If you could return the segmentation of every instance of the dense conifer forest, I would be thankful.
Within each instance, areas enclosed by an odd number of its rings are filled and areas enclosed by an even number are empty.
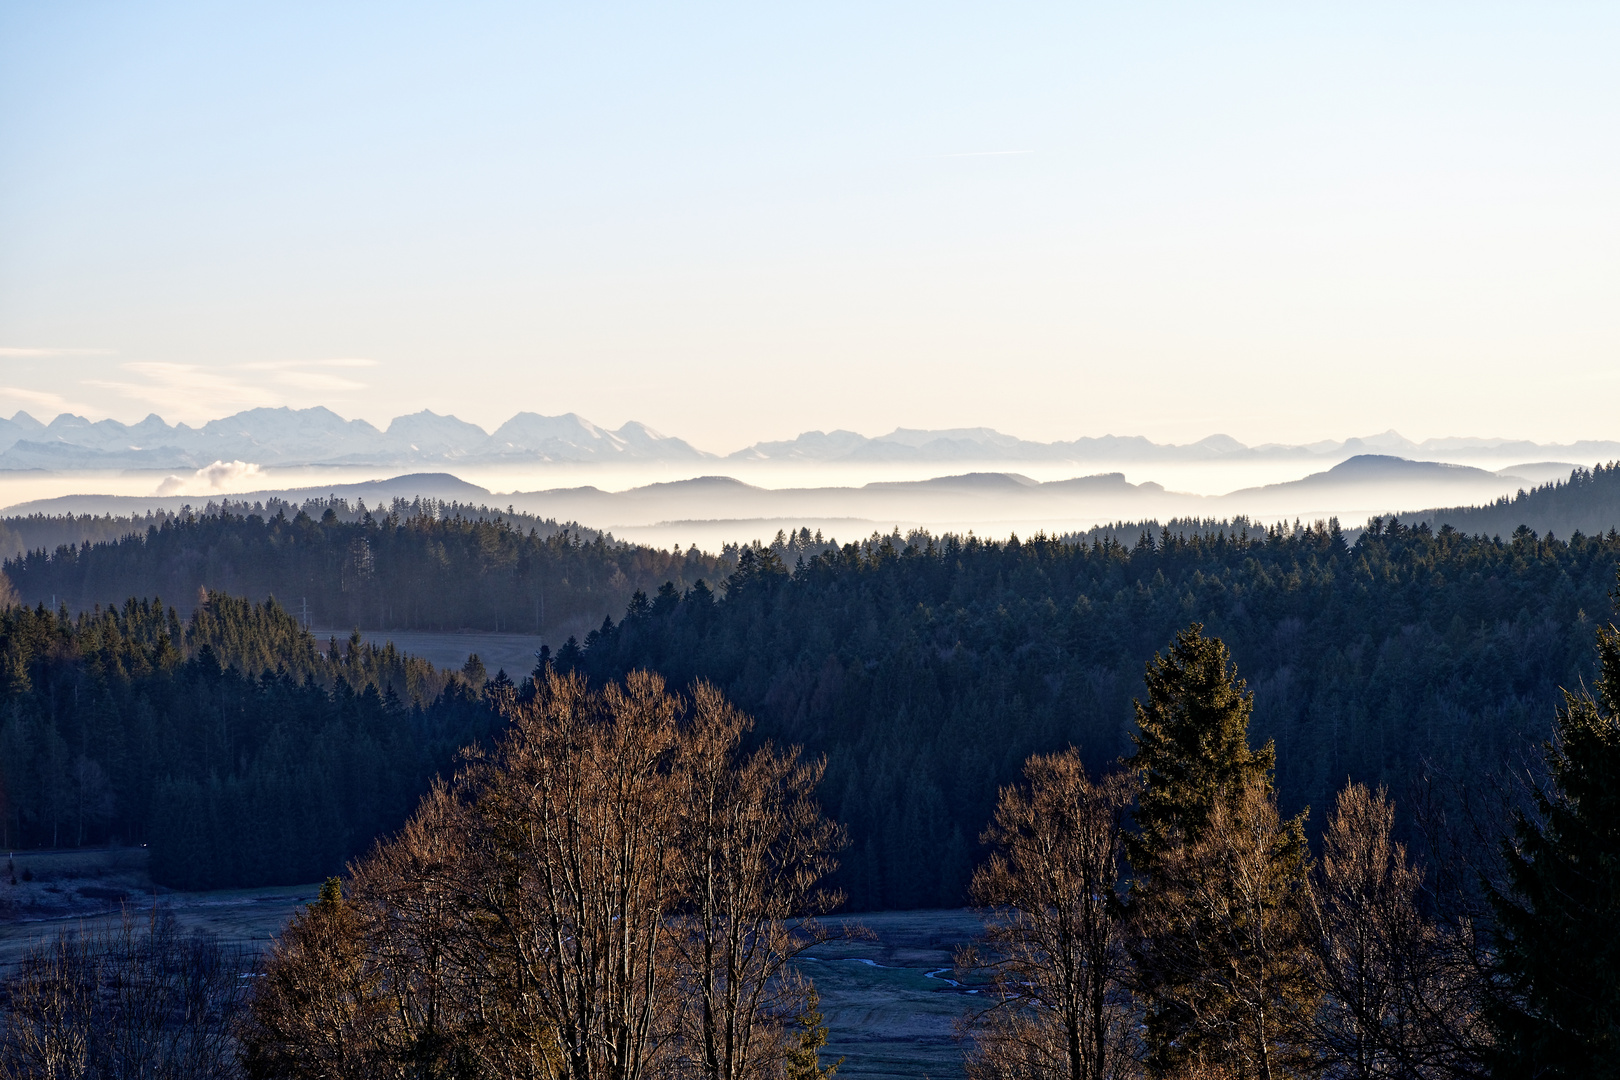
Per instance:
[[[241,517],[256,515],[265,520],[281,515],[294,517],[301,512],[319,520],[329,508],[341,523],[357,523],[369,512],[362,499],[353,504],[342,498],[309,499],[299,503],[275,497],[252,503],[227,497],[206,502],[201,508],[183,507],[179,511],[155,510],[129,516],[86,513],[44,514],[39,512],[0,519],[0,556],[10,558],[36,551],[54,552],[58,547],[116,542],[131,536],[143,536],[153,527],[172,520],[226,514]],[[594,541],[598,531],[518,512],[450,501],[418,498],[413,500],[395,499],[386,507],[375,507],[375,515],[404,518],[422,515],[473,520],[504,520],[514,528],[549,536],[565,529]]]
[[[218,1053],[208,1075],[409,1075],[422,1064],[552,1062],[558,1046],[631,1048],[632,1058],[712,1077],[716,1034],[797,1076],[826,1076],[816,992],[786,965],[835,931],[795,915],[829,909],[977,904],[986,930],[956,961],[989,1007],[962,1017],[966,1075],[1471,1077],[1592,1074],[1610,1047],[1613,777],[1620,760],[1620,631],[1607,628],[1620,536],[1544,538],[1521,526],[1507,541],[1374,519],[1353,546],[1334,523],[1268,529],[1181,526],[1132,543],[885,536],[835,549],[804,533],[740,549],[722,581],[632,593],[624,617],[541,653],[531,678],[445,672],[360,639],[319,642],[278,605],[205,593],[187,621],[155,601],[77,615],[13,605],[0,614],[0,760],[7,843],[147,842],[158,881],[193,889],[313,878],[347,865],[353,901],[334,877],[262,958],[264,984],[207,983],[212,1006],[194,1015],[160,1003],[156,1042],[192,1030]],[[121,937],[67,934],[30,952],[3,995],[3,1060],[41,1060],[73,1038],[102,1055],[123,1044],[95,1034],[130,1022],[116,990],[131,980],[173,997],[141,964],[218,969],[206,940],[143,940],[127,921]],[[544,973],[513,980],[542,927]],[[1496,817],[1457,815],[1472,788],[1486,793]],[[599,1075],[583,1050],[560,1075]],[[60,988],[90,986],[76,1006]]]
[[[202,586],[297,598],[310,577],[326,583],[325,601],[407,625],[513,627],[538,582],[547,581],[546,611],[600,612],[620,594],[624,616],[554,646],[553,665],[605,682],[641,667],[664,673],[676,687],[707,678],[760,720],[756,737],[801,744],[829,759],[821,794],[854,839],[837,881],[857,909],[960,905],[995,794],[1030,754],[1076,745],[1094,770],[1128,751],[1142,665],[1192,620],[1226,641],[1255,694],[1254,732],[1278,745],[1277,789],[1286,812],[1324,807],[1348,777],[1404,794],[1420,776],[1455,784],[1486,775],[1545,737],[1558,690],[1590,678],[1592,627],[1609,618],[1620,536],[1540,537],[1524,528],[1501,540],[1375,519],[1352,546],[1334,524],[1264,530],[1245,523],[1180,523],[1120,543],[1126,525],[1063,541],[885,536],[836,548],[805,531],[710,558],[517,529],[500,520],[332,512],[322,517],[223,513],[167,520],[136,539],[36,555],[6,565],[24,598],[53,586],[70,597],[149,595]],[[227,600],[217,594],[185,624],[149,605],[80,617],[12,611],[5,633],[10,679],[4,694],[9,842],[36,845],[113,837],[154,843],[155,868],[177,883],[164,844],[202,852],[237,819],[195,810],[294,789],[347,800],[318,851],[281,855],[267,839],[241,868],[229,852],[196,861],[211,885],[306,878],[400,821],[425,779],[451,762],[455,746],[493,725],[476,686],[448,686],[442,674],[337,677],[351,647],[311,640],[281,607],[252,607],[264,627],[226,649],[206,629]],[[239,695],[232,756],[215,758],[201,701],[220,692]],[[385,780],[331,781],[342,768],[384,768]],[[109,668],[98,634],[141,659]]]
[[[806,558],[791,571],[772,549],[746,550],[722,591],[671,588],[633,597],[625,616],[558,650],[556,664],[603,680],[648,667],[679,684],[705,677],[759,718],[761,734],[829,755],[823,797],[854,839],[839,880],[857,909],[959,905],[998,786],[1012,781],[1026,756],[1075,744],[1095,770],[1128,752],[1143,665],[1182,627],[1197,620],[1226,642],[1255,695],[1253,731],[1277,744],[1277,787],[1285,812],[1324,807],[1348,778],[1407,794],[1420,775],[1453,783],[1484,777],[1546,737],[1559,690],[1590,680],[1593,628],[1610,617],[1620,536],[1542,538],[1523,528],[1504,541],[1374,520],[1352,548],[1334,525],[1235,533],[1165,532],[1134,544],[891,538]]]
[[[1600,534],[1620,524],[1620,461],[1600,464],[1591,469],[1576,468],[1567,480],[1550,482],[1482,506],[1444,508],[1399,515],[1403,524],[1427,523],[1433,528],[1449,526],[1470,534],[1507,537],[1523,524],[1544,534],[1569,536],[1577,532]]]
[[[534,633],[555,632],[621,609],[636,589],[654,589],[667,580],[686,588],[700,577],[718,580],[722,560],[693,550],[682,553],[620,543],[599,532],[481,508],[402,500],[372,511],[335,500],[303,506],[225,504],[200,513],[126,519],[119,539],[35,547],[4,563],[4,571],[23,602],[81,610],[122,602],[130,596],[165,596],[185,615],[200,588],[259,598],[272,596],[321,625],[375,629],[468,629]],[[34,535],[77,526],[62,519],[13,519],[14,529],[29,523]]]
[[[312,880],[335,871],[382,832],[395,828],[460,747],[487,736],[493,724],[481,690],[422,661],[357,639],[319,643],[274,602],[256,604],[214,593],[183,624],[173,610],[145,600],[76,617],[17,606],[0,613],[0,827],[6,847],[49,847],[107,843],[150,844],[152,875],[167,886],[202,888]]]

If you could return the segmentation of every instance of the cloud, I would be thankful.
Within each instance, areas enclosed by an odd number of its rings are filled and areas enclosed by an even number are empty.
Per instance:
[[[293,404],[300,394],[344,395],[367,389],[367,383],[319,369],[355,370],[376,366],[378,362],[362,358],[336,358],[311,360],[267,361],[215,366],[150,361],[126,362],[119,367],[142,380],[84,379],[84,383],[185,416],[213,418],[230,409]]]
[[[59,394],[17,387],[0,386],[0,399],[9,399],[22,402],[26,406],[32,406],[45,410],[53,410],[58,413],[64,412],[81,413],[98,413],[97,409],[93,406],[82,403],[71,401]]]
[[[365,389],[367,384],[322,372],[300,371],[286,371],[276,374],[274,382],[301,390],[335,392],[345,392]]]
[[[190,416],[220,416],[223,409],[281,404],[280,396],[267,388],[246,382],[226,373],[226,369],[211,369],[194,365],[162,362],[128,362],[120,367],[145,381],[82,379],[84,385],[111,391],[125,397],[157,406],[163,410]]]
[[[248,370],[279,370],[314,367],[359,368],[380,366],[378,361],[366,358],[328,358],[330,359],[302,360],[260,361],[245,363],[240,366]]]
[[[210,465],[196,471],[189,478],[171,474],[161,482],[154,494],[158,496],[185,495],[201,495],[222,492],[244,480],[256,479],[260,473],[260,465],[237,460],[226,462],[217,460]]]
[[[367,383],[323,369],[354,371],[379,365],[368,358],[341,358],[254,362],[231,365],[208,366],[168,362],[132,361],[118,366],[134,379],[82,379],[82,384],[145,403],[181,419],[211,419],[237,409],[294,404],[314,393],[323,396],[346,395],[367,389]]]
[[[0,347],[0,357],[19,358],[70,356],[97,356],[112,355],[113,350],[93,348]]]

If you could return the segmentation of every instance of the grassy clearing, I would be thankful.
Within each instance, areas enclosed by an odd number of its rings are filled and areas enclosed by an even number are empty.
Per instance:
[[[14,963],[27,948],[64,930],[121,919],[126,911],[135,918],[145,917],[158,905],[172,912],[184,927],[205,930],[226,943],[263,948],[299,905],[310,903],[318,894],[319,884],[183,894],[153,886],[146,872],[147,852],[139,847],[137,848],[11,852],[9,865],[0,864],[0,971]]]
[[[380,644],[391,641],[400,651],[420,657],[439,667],[460,670],[471,653],[477,653],[492,678],[498,670],[504,670],[515,682],[530,674],[536,664],[535,655],[543,641],[549,641],[554,648],[569,635],[550,632],[544,637],[528,634],[451,631],[365,630],[360,631],[365,641]],[[349,629],[316,628],[313,632],[317,640],[323,643],[334,637],[340,642],[348,641]]]
[[[870,931],[872,938],[840,941],[813,949],[799,968],[816,983],[829,1032],[828,1059],[845,1058],[839,1075],[854,1078],[961,1077],[961,1048],[952,1031],[957,1019],[983,1002],[968,986],[953,986],[950,968],[955,949],[979,932],[979,918],[965,910],[869,913],[842,920]],[[154,887],[146,875],[144,849],[14,852],[10,868],[0,862],[0,971],[10,967],[27,948],[64,930],[120,919],[125,911],[139,919],[160,906],[172,912],[184,927],[205,930],[226,943],[262,949],[298,907],[315,901],[320,885],[183,893]],[[18,884],[10,885],[10,869],[18,875]]]
[[[865,913],[847,921],[871,931],[875,939],[839,941],[813,950],[799,968],[817,984],[829,1035],[827,1054],[832,1059],[845,1057],[840,1076],[870,1078],[961,1077],[961,1047],[952,1030],[958,1018],[983,1005],[983,998],[971,992],[974,987],[951,985],[956,976],[950,971],[954,951],[980,931],[979,917],[966,910]]]

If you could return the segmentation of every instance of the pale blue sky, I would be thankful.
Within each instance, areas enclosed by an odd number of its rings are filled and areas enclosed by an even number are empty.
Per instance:
[[[1504,434],[1550,440],[1613,436],[1620,368],[1620,6],[1610,3],[551,5],[0,3],[0,409],[198,421],[256,404],[322,405],[377,421],[428,406],[492,426],[518,410],[574,411],[613,426],[633,417],[717,451],[810,428],[989,425],[1034,439],[1128,432],[1181,441],[1221,430],[1248,441],[1336,438],[1395,426],[1410,436]]]

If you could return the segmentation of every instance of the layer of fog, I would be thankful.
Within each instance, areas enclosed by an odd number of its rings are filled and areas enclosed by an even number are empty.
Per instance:
[[[1359,458],[1335,472],[1322,458],[1154,462],[821,464],[727,461],[722,472],[732,482],[697,479],[692,463],[553,464],[533,463],[459,467],[454,475],[489,492],[487,503],[611,531],[619,538],[658,545],[717,549],[727,543],[769,540],[777,531],[804,528],[846,541],[893,530],[971,533],[988,537],[1058,535],[1118,521],[1247,517],[1262,522],[1337,518],[1347,529],[1361,526],[1371,515],[1482,503],[1569,474],[1569,463],[1495,462],[1471,455],[1468,468],[1410,468],[1391,458]],[[259,467],[245,462],[222,462],[188,475],[138,470],[100,472],[0,472],[0,505],[7,507],[69,495],[119,496],[117,514],[192,504],[196,509],[223,498],[300,491],[301,496],[398,475],[372,466]],[[401,478],[386,485],[386,498],[427,493],[427,483]],[[95,500],[74,500],[79,510],[112,511]]]

